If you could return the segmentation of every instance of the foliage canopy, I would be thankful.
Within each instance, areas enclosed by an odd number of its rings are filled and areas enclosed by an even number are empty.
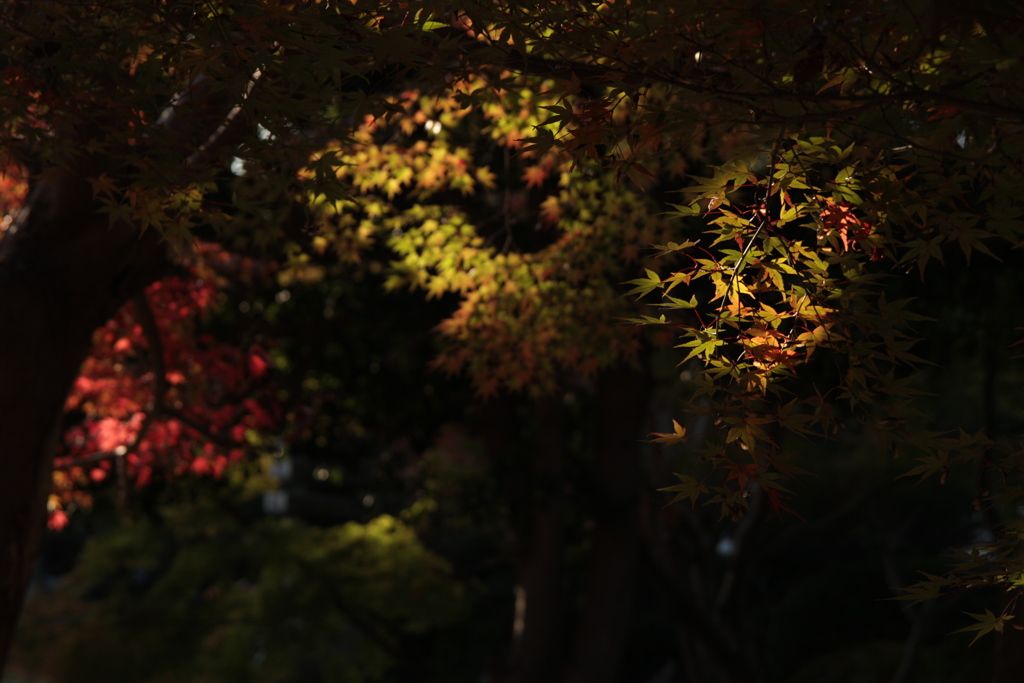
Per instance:
[[[197,319],[228,299],[232,288],[274,281],[283,289],[266,313],[288,300],[290,287],[381,276],[387,290],[409,289],[451,305],[438,326],[437,370],[468,376],[483,399],[520,391],[539,398],[656,347],[675,346],[689,378],[688,413],[653,441],[686,445],[688,466],[668,489],[678,500],[715,506],[723,519],[743,516],[759,490],[778,514],[789,510],[793,443],[834,439],[854,428],[872,436],[879,456],[914,458],[905,476],[944,478],[955,467],[982,468],[977,508],[1003,511],[996,541],[964,551],[958,566],[908,589],[915,601],[961,585],[1024,585],[1019,514],[1021,451],[1017,435],[938,424],[922,408],[914,325],[927,322],[911,293],[949,259],[1006,261],[1024,240],[1020,9],[982,3],[965,8],[932,1],[833,3],[555,2],[529,8],[512,3],[302,2],[15,3],[0,24],[1,149],[14,179],[26,173],[34,184],[70,172],[86,177],[100,212],[165,238],[178,272],[148,289],[97,333],[95,349],[65,406],[80,419],[66,432],[51,499],[51,524],[64,524],[66,508],[89,502],[88,488],[114,473],[122,486],[185,473],[218,474],[274,438],[316,438],[315,415],[283,424],[289,390],[274,379],[286,356],[257,334],[247,346],[225,345],[199,333]],[[1013,608],[977,616],[979,632],[1001,631]],[[10,184],[7,202],[27,189]]]

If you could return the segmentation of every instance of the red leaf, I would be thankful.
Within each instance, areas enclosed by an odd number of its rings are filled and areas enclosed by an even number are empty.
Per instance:
[[[806,520],[800,515],[794,511],[785,504],[783,494],[776,490],[768,490],[767,494],[770,505],[773,511],[778,518],[781,519],[781,510],[789,513],[806,523]]]
[[[55,511],[50,513],[47,525],[49,529],[56,531],[61,530],[67,526],[69,522],[68,518],[64,511],[60,510]]]
[[[201,456],[195,458],[190,465],[189,469],[193,473],[201,476],[210,473],[211,469],[210,461],[206,458]]]
[[[249,357],[249,372],[256,378],[260,378],[265,374],[268,367],[267,361],[257,354],[251,354]]]

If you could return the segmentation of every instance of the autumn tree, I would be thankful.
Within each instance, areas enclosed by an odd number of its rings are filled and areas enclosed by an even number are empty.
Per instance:
[[[217,469],[253,431],[273,420],[258,400],[209,419],[223,398],[258,385],[266,363],[262,348],[224,351],[219,390],[201,397],[192,388],[217,365],[216,350],[189,340],[186,316],[175,319],[166,292],[186,289],[193,309],[205,306],[221,251],[277,249],[283,254],[279,283],[317,280],[326,260],[388,271],[386,286],[457,298],[456,310],[440,323],[439,370],[471,376],[481,397],[496,397],[493,434],[503,434],[501,396],[525,390],[540,421],[559,417],[550,404],[551,390],[588,375],[613,386],[601,422],[610,429],[598,470],[610,488],[636,475],[627,462],[643,420],[644,383],[622,360],[676,336],[683,364],[697,361],[690,422],[680,416],[656,441],[690,446],[695,457],[671,489],[682,499],[716,505],[724,518],[740,518],[761,495],[778,514],[787,512],[793,435],[824,439],[858,423],[877,439],[879,454],[917,457],[916,475],[943,475],[956,466],[980,463],[994,482],[978,492],[979,507],[1012,506],[1017,492],[1017,442],[931,424],[916,407],[913,303],[891,297],[890,280],[923,277],[954,249],[969,257],[997,257],[1021,240],[1017,10],[980,6],[956,10],[937,3],[804,4],[552,3],[539,8],[391,3],[262,3],[237,1],[199,8],[187,3],[12,4],[2,22],[3,149],[7,162],[26,169],[32,187],[2,241],[3,319],[10,321],[2,350],[0,542],[6,560],[0,582],[0,642],[8,642],[40,537],[65,406],[85,411],[58,470],[95,455],[94,478],[143,479],[155,445],[187,442],[180,468]],[[969,552],[960,570],[916,586],[915,598],[974,583],[1014,587],[1021,569],[1012,523],[998,545]],[[616,654],[582,638],[571,680],[588,680]],[[621,517],[608,516],[594,548],[613,557],[628,535]],[[543,564],[524,565],[522,585],[541,592],[554,590]],[[534,517],[535,530],[557,529],[561,512],[556,495]],[[114,345],[76,380],[99,327]],[[536,472],[558,471],[557,444],[537,444]],[[118,354],[144,359],[152,374],[132,378]],[[979,616],[979,631],[1002,630],[1011,613]],[[522,677],[549,666],[542,648],[523,661]],[[494,199],[488,210],[458,201],[474,192]],[[544,639],[527,611],[521,638]],[[220,277],[245,282],[237,264],[220,267]],[[593,574],[595,595],[608,590],[607,575]],[[170,268],[183,275],[145,290]],[[467,141],[489,140],[490,158]],[[626,279],[638,300],[620,298]],[[605,609],[591,623],[617,618]],[[627,495],[616,510],[631,516]]]

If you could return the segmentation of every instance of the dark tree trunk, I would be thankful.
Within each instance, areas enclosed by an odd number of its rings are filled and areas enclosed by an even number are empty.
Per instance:
[[[495,672],[497,679],[509,683],[542,682],[551,678],[551,671],[556,669],[561,608],[559,587],[563,546],[564,503],[562,497],[562,429],[560,407],[556,399],[549,397],[530,404],[534,434],[531,440],[522,440],[522,424],[517,415],[518,402],[507,394],[481,405],[481,435],[488,453],[502,472],[503,491],[509,507],[516,567],[516,581],[511,639],[505,661]],[[529,453],[522,452],[522,447],[528,443]]]
[[[611,683],[617,679],[624,642],[631,616],[637,563],[640,546],[640,509],[642,486],[640,447],[645,434],[644,425],[650,409],[650,380],[646,375],[623,364],[603,374],[599,380],[596,407],[594,481],[596,508],[591,554],[584,605],[581,611],[571,658],[564,680],[568,683]]]
[[[558,668],[560,650],[563,604],[561,597],[562,559],[564,551],[565,500],[563,464],[563,430],[560,401],[555,397],[545,397],[531,405],[535,434],[531,444],[532,452],[526,459],[527,476],[513,483],[508,492],[515,519],[515,550],[517,558],[517,577],[511,646],[506,680],[512,683],[543,683],[553,680]]]
[[[136,227],[122,222],[111,226],[107,215],[98,213],[89,178],[118,175],[117,167],[124,164],[115,157],[103,161],[79,154],[74,164],[39,174],[17,219],[0,242],[0,502],[0,673],[5,666],[15,626],[44,531],[53,455],[60,432],[65,399],[91,346],[92,333],[126,302],[160,276],[168,262],[166,244],[154,228],[140,235]],[[216,153],[228,147],[248,124],[231,99],[244,100],[259,76],[254,74],[244,92],[234,97],[201,75],[192,81],[189,89],[176,95],[159,118],[148,141],[152,159],[168,159],[167,177],[195,175],[197,165],[213,161]],[[78,140],[68,134],[67,149],[81,149],[89,133],[83,132]]]
[[[48,174],[34,186],[21,213],[0,243],[0,400],[0,667],[2,671],[44,530],[52,460],[59,433],[66,396],[90,348],[93,331],[160,272],[165,252],[153,231],[141,238],[136,230],[123,224],[109,227],[107,217],[96,214],[89,184],[89,167]]]

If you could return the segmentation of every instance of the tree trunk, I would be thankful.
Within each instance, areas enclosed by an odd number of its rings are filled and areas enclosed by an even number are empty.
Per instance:
[[[561,406],[557,397],[545,397],[529,404],[534,434],[528,443],[529,453],[522,452],[522,421],[517,418],[517,402],[508,394],[481,405],[481,435],[490,458],[494,461],[502,479],[511,519],[513,549],[516,563],[516,580],[511,640],[504,662],[494,679],[508,683],[543,683],[550,680],[558,670],[563,609],[560,587],[564,546],[565,503]]]
[[[639,510],[642,487],[640,447],[644,434],[644,423],[649,412],[650,382],[647,376],[623,364],[603,374],[598,382],[595,463],[595,489],[597,500],[589,572],[584,605],[580,614],[572,656],[564,680],[568,683],[611,683],[617,679],[624,641],[630,622],[637,561],[640,548]]]
[[[563,448],[561,406],[558,397],[545,397],[533,405],[536,433],[526,488],[517,492],[520,499],[516,504],[524,507],[520,527],[516,532],[518,571],[508,680],[512,683],[541,683],[554,680],[560,649],[563,604],[561,598],[562,559],[564,551],[565,495],[563,477]]]
[[[107,215],[98,213],[89,179],[105,174],[116,177],[124,160],[102,160],[80,153],[69,166],[40,173],[19,215],[0,242],[0,408],[0,673],[5,666],[15,626],[44,530],[52,461],[60,430],[65,399],[91,347],[92,333],[125,303],[161,275],[168,262],[166,244],[154,228],[140,235],[137,227],[124,223],[110,224]],[[152,159],[169,159],[168,176],[194,176],[198,165],[209,162],[232,143],[248,124],[241,115],[241,106],[259,77],[258,70],[235,98],[201,74],[172,99],[148,137]],[[70,134],[64,144],[70,150],[82,149],[90,127],[83,122],[78,140]]]
[[[153,231],[141,238],[133,228],[122,224],[109,227],[106,216],[97,215],[87,178],[94,174],[87,167],[51,173],[34,186],[22,211],[0,243],[0,411],[0,667],[2,671],[45,527],[46,505],[54,449],[59,436],[65,398],[90,348],[93,331],[131,297],[159,275],[165,251]]]

